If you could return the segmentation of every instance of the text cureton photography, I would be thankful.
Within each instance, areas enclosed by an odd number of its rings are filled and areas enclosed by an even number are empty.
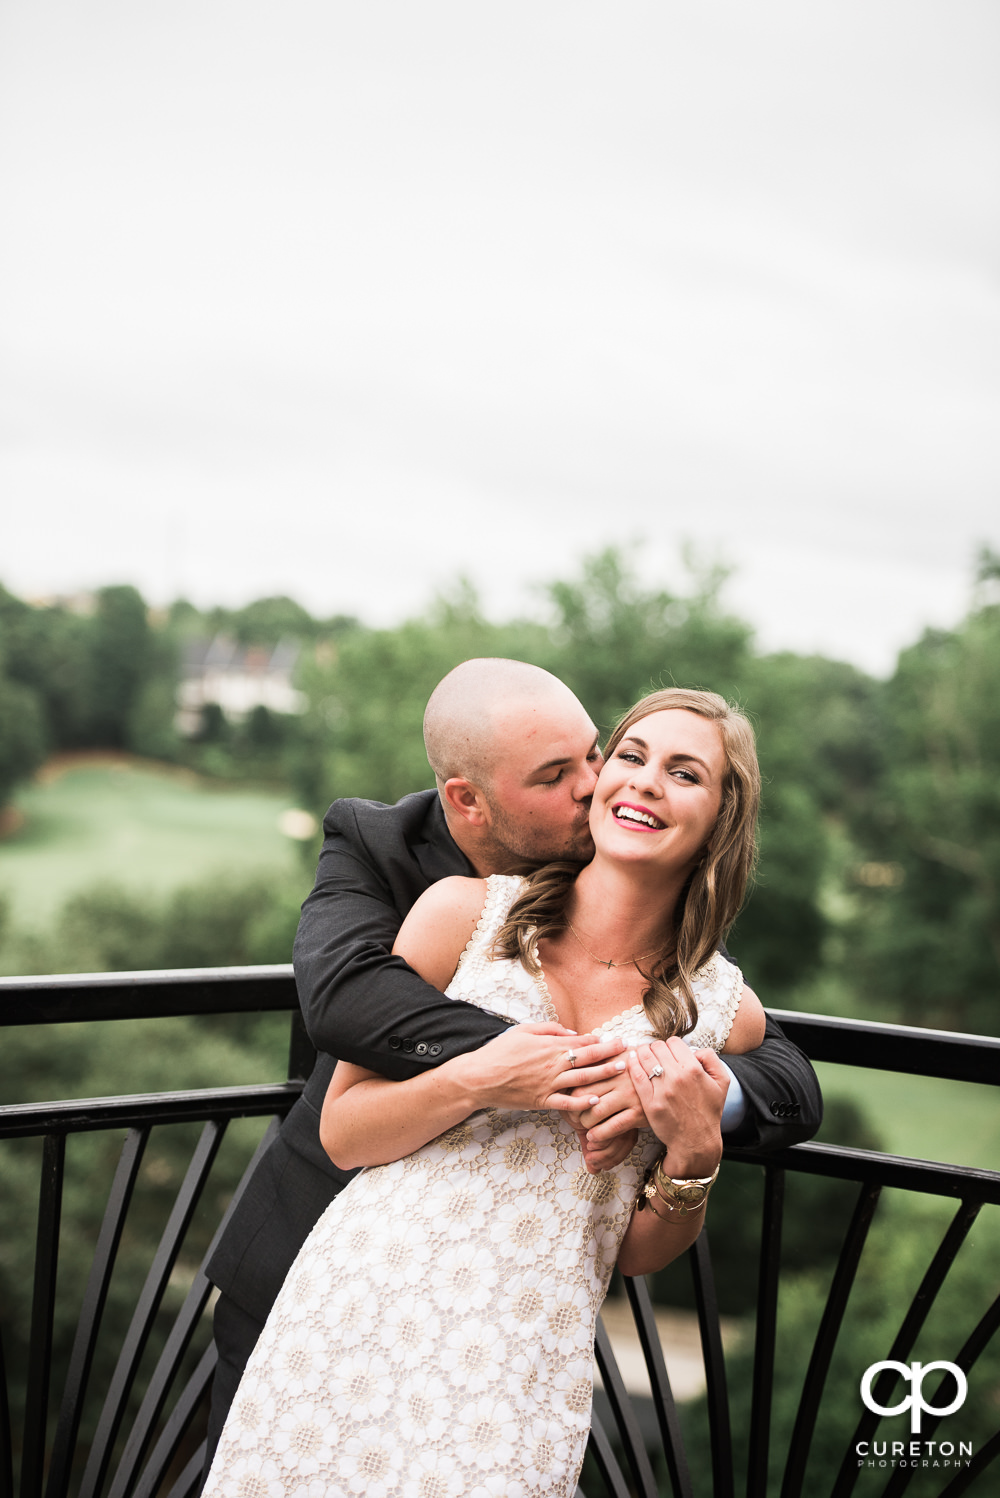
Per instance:
[[[890,1358],[868,1366],[860,1384],[861,1398],[869,1410],[882,1417],[893,1417],[909,1412],[911,1437],[919,1437],[922,1429],[922,1417],[926,1413],[939,1420],[960,1410],[968,1395],[968,1382],[962,1369],[952,1361],[938,1360],[924,1364],[915,1360],[908,1365]],[[859,1440],[855,1446],[858,1467],[945,1468],[950,1467],[969,1468],[974,1455],[973,1442],[960,1440],[906,1439]],[[873,1386],[882,1375],[884,1382],[879,1392],[884,1393],[891,1381],[888,1376],[892,1373],[899,1374],[910,1391],[892,1404],[885,1404],[875,1397]],[[933,1372],[943,1373],[936,1386],[936,1393],[944,1396],[939,1404],[927,1399],[923,1392],[924,1379]],[[956,1391],[953,1398],[948,1400],[948,1379],[953,1381]]]

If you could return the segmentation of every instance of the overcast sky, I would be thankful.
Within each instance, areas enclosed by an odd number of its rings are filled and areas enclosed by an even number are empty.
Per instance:
[[[6,0],[0,12],[0,581],[27,596],[132,580],[156,603],[182,593],[205,605],[288,591],[314,611],[394,623],[464,571],[497,618],[538,607],[531,583],[573,573],[583,555],[611,543],[631,546],[644,579],[683,587],[682,543],[736,567],[726,600],[756,624],[762,646],[824,651],[882,672],[927,623],[955,623],[967,605],[975,547],[1000,544],[999,9],[993,0],[740,0],[470,4],[468,0]]]

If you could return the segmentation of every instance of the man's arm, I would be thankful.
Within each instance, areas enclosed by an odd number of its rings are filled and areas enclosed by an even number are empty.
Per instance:
[[[338,831],[329,831],[320,858],[315,887],[304,905],[294,947],[296,981],[307,1032],[317,1049],[396,1080],[403,1080],[486,1043],[508,1029],[508,1022],[477,1007],[447,998],[420,978],[402,959],[391,955],[391,948],[406,912],[427,884],[415,864],[394,868],[395,892],[359,833],[351,835],[349,820]]]
[[[726,1134],[725,1142],[727,1146],[769,1151],[809,1140],[819,1130],[823,1114],[822,1095],[814,1069],[805,1054],[785,1036],[777,1022],[768,1014],[764,1042],[754,1051],[737,1055],[728,1054],[723,1058],[738,1080],[746,1106],[745,1116],[738,1129]]]

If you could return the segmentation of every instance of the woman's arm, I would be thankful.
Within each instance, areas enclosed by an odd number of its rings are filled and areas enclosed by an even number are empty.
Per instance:
[[[431,1072],[397,1083],[345,1062],[338,1063],[326,1095],[321,1117],[320,1139],[329,1157],[342,1169],[386,1163],[416,1150],[471,1114],[487,1106],[525,1110],[579,1111],[584,1104],[565,1092],[582,1076],[602,1080],[614,1063],[606,1059],[621,1051],[621,1041],[596,1042],[593,1037],[579,1037],[556,1023],[517,1025],[479,1050],[453,1059]],[[571,1043],[579,1060],[572,1068],[566,1056]]]
[[[712,1050],[693,1051],[676,1037],[665,1043],[659,1041],[629,1053],[629,1077],[649,1125],[666,1146],[663,1173],[678,1180],[710,1177],[722,1158],[721,1115],[730,1079]],[[678,1213],[657,1196],[641,1211],[634,1211],[617,1263],[622,1274],[633,1275],[654,1272],[664,1267],[694,1242],[705,1219],[707,1205],[689,1216]],[[755,1049],[763,1039],[766,1018],[757,996],[745,985],[723,1052],[739,1054]],[[649,1074],[659,1064],[663,1074],[652,1079]]]
[[[336,1068],[323,1106],[320,1136],[327,1153],[341,1169],[378,1164],[401,1158],[484,1106],[572,1111],[587,1105],[562,1089],[603,1080],[615,1070],[612,1058],[623,1049],[620,1041],[595,1042],[591,1036],[579,1037],[556,1023],[515,1026],[479,1049],[457,1057],[432,1071],[403,1082],[391,1082],[371,1071],[342,1062]],[[394,948],[421,977],[443,990],[453,976],[463,951],[477,924],[484,902],[485,880],[452,877],[435,884],[420,897],[402,925]],[[570,1041],[578,1057],[575,1068],[566,1060]]]
[[[649,1125],[666,1146],[662,1167],[665,1174],[676,1179],[703,1179],[712,1175],[722,1158],[721,1115],[729,1078],[713,1051],[695,1053],[682,1041],[674,1037],[666,1042],[656,1041],[628,1052],[629,1073]],[[650,1273],[664,1267],[694,1242],[702,1227],[706,1209],[682,1217],[656,1197],[651,1207],[634,1212],[617,1261],[621,1273],[631,1276]],[[662,1075],[650,1078],[655,1066],[662,1068]]]
[[[723,1054],[741,1054],[756,1049],[763,1042],[766,1023],[766,1016],[758,996],[744,983],[739,1004],[723,1050]]]

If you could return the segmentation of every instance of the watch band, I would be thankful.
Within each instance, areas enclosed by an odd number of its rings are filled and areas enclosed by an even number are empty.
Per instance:
[[[655,1164],[642,1189],[640,1207],[648,1204],[657,1216],[662,1216],[654,1207],[654,1198],[658,1197],[662,1203],[679,1217],[693,1215],[705,1206],[711,1188],[718,1176],[720,1165],[709,1177],[697,1178],[675,1178],[664,1175],[661,1160]]]

